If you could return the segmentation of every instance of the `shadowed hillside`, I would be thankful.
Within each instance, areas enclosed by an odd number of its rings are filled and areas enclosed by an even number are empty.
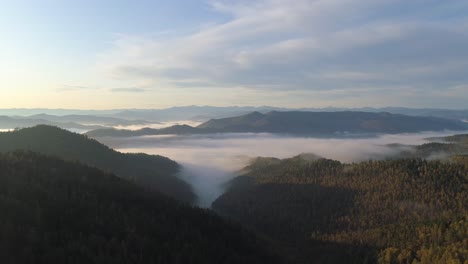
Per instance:
[[[125,154],[115,151],[100,143],[85,136],[67,131],[56,127],[42,125],[34,127],[22,129],[17,131],[0,133],[0,152],[6,152],[16,150],[28,150],[58,157],[67,160],[80,162],[107,171],[112,172],[121,177],[132,181],[147,188],[159,191],[170,196],[180,200],[190,202],[194,201],[195,197],[190,186],[186,183],[175,176],[180,166],[175,162],[165,157],[145,154]]]
[[[0,153],[0,257],[3,263],[27,264],[31,263],[142,263],[172,263],[176,264],[197,263],[203,264],[216,263],[278,263],[261,245],[258,239],[238,226],[227,222],[209,211],[190,207],[158,193],[147,191],[136,185],[107,173],[76,163],[68,162],[28,152]]]

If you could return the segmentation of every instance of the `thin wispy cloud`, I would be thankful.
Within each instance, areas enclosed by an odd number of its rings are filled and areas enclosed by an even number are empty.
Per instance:
[[[321,1],[299,0],[294,1],[276,0],[257,1],[216,1],[211,4],[212,9],[229,17],[227,22],[219,23],[188,34],[164,38],[141,35],[123,36],[116,40],[114,49],[101,57],[100,65],[110,76],[149,83],[156,87],[161,84],[170,84],[177,88],[203,87],[203,83],[218,88],[241,87],[254,90],[269,90],[274,93],[280,90],[297,90],[312,93],[319,91],[348,90],[350,94],[359,92],[364,88],[375,91],[374,99],[379,96],[379,89],[387,89],[386,95],[395,99],[401,96],[399,87],[404,86],[417,96],[423,92],[427,98],[433,91],[452,90],[468,83],[468,32],[466,28],[468,17],[460,14],[460,10],[468,10],[466,1],[379,1],[361,0],[355,1],[339,0]],[[468,100],[468,93],[454,104]],[[410,102],[416,98],[401,98],[402,102]]]
[[[146,91],[146,89],[140,88],[114,88],[110,89],[112,92],[127,93],[141,93]]]
[[[151,1],[145,0],[136,4],[125,1],[108,5],[100,2],[66,1],[25,5],[15,2],[3,5],[0,14],[1,25],[14,25],[3,27],[5,38],[0,45],[4,53],[0,70],[5,76],[0,79],[0,89],[4,89],[5,106],[39,106],[103,108],[135,108],[150,104],[158,107],[178,105],[272,105],[284,107],[328,107],[393,106],[447,108],[466,108],[468,95],[468,2],[461,0],[446,1],[432,0],[403,1],[399,0],[235,0]],[[85,14],[74,13],[70,10],[96,10]],[[61,88],[55,84],[66,84]],[[134,88],[116,90],[112,88]]]
[[[95,90],[99,88],[94,87],[83,86],[77,85],[59,85],[55,90],[58,92],[72,92],[88,90]]]

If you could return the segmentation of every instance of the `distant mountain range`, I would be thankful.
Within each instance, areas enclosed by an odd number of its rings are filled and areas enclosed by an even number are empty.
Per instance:
[[[28,116],[40,114],[55,115],[61,116],[68,115],[89,115],[105,117],[111,117],[129,120],[145,120],[151,122],[158,122],[188,120],[201,121],[206,121],[210,119],[221,118],[242,115],[257,111],[262,113],[266,113],[272,111],[295,111],[318,112],[334,112],[349,111],[372,112],[385,112],[417,116],[430,116],[462,120],[468,120],[468,109],[461,109],[457,110],[449,109],[423,108],[390,107],[380,108],[365,107],[359,108],[340,108],[336,107],[318,108],[287,108],[267,106],[252,107],[250,106],[245,107],[231,106],[224,107],[206,106],[183,106],[181,107],[174,107],[163,109],[126,109],[104,110],[42,109],[0,109],[0,115],[13,116]]]
[[[46,120],[59,123],[76,122],[74,123],[93,125],[118,126],[143,125],[148,124],[148,122],[144,120],[131,120],[113,117],[104,116],[84,115],[66,115],[62,116],[54,115],[40,114],[36,114],[38,115],[29,116],[28,119],[37,119]]]
[[[210,120],[196,127],[192,127],[187,125],[181,125],[160,129],[153,129],[149,128],[133,131],[129,130],[101,129],[91,131],[87,133],[88,136],[97,137],[110,136],[123,137],[149,135],[180,134],[232,133],[270,133],[304,135],[331,136],[344,136],[358,134],[401,133],[406,133],[428,131],[455,130],[459,131],[468,129],[468,124],[460,121],[435,117],[421,117],[387,113],[357,112],[348,111],[342,112],[308,112],[298,111],[284,112],[273,111],[266,113],[254,112],[244,115],[234,117]]]
[[[48,120],[42,118],[16,117],[0,116],[0,129],[9,129],[30,127],[38,125],[48,125],[60,127],[65,129],[88,130],[103,128],[103,126],[99,125],[86,125],[74,122],[66,121],[61,122]]]
[[[62,116],[43,114],[36,114],[38,115],[26,116],[0,116],[0,129],[7,129],[31,127],[38,125],[48,125],[60,127],[65,129],[88,130],[98,129],[108,127],[120,126],[143,125],[150,124],[146,121],[142,120],[128,120],[119,118],[102,116],[82,115],[68,115]]]

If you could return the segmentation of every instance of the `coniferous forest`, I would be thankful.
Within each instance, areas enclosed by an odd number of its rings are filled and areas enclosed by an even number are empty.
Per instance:
[[[58,159],[29,152],[14,152],[0,155],[0,253],[1,263],[21,264],[28,263],[152,263],[275,263],[276,259],[266,251],[264,245],[252,234],[243,230],[240,226],[225,221],[211,211],[194,208],[160,194],[143,189],[136,185],[115,176],[75,162],[66,162]]]
[[[55,127],[44,125],[40,125],[34,127],[21,129],[16,131],[0,133],[0,152],[4,152],[13,151],[18,149],[27,150],[57,157],[71,161],[78,161],[84,164],[95,167],[107,172],[113,172],[118,176],[132,181],[146,188],[156,190],[179,200],[191,203],[196,198],[189,185],[175,176],[179,168],[177,163],[165,157],[140,153],[132,154],[124,154],[116,151],[90,138]]]
[[[310,160],[298,156],[293,158],[283,160],[260,158],[247,168],[249,172],[232,180],[227,192],[215,201],[213,207],[219,213],[232,218],[274,239],[288,249],[288,253],[292,256],[291,262],[304,263],[464,263],[468,260],[468,167],[466,163],[433,161],[418,159],[409,159],[382,161],[371,161],[353,164],[344,164],[337,161],[324,159]]]
[[[147,0],[0,0],[0,264],[362,264],[468,264],[468,0]]]
[[[466,157],[468,146],[468,134],[436,139],[441,142],[413,146],[386,160],[372,160],[356,163],[344,163],[310,154],[302,154],[289,159],[256,158],[233,179],[225,184],[226,190],[213,204],[211,209],[202,209],[192,206],[194,195],[189,185],[176,176],[180,165],[166,157],[141,154],[122,154],[85,136],[48,126],[39,126],[0,134],[0,257],[4,263],[301,263],[466,263],[468,259],[468,165]]]

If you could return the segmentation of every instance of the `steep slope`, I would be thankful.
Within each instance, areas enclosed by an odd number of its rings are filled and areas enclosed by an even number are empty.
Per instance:
[[[22,129],[17,131],[0,133],[0,152],[6,152],[16,150],[28,150],[55,156],[68,160],[81,162],[88,165],[96,167],[105,171],[110,171],[123,178],[131,180],[147,188],[154,189],[180,200],[191,202],[194,200],[195,196],[189,185],[175,176],[179,168],[177,163],[167,158],[160,156],[141,154],[123,154],[115,151],[100,143],[85,136],[54,127],[41,125],[35,127]]]
[[[3,263],[25,264],[30,263],[160,263],[164,264],[181,263],[278,263],[260,245],[258,239],[238,226],[228,223],[209,211],[190,207],[160,194],[147,191],[129,182],[114,176],[86,166],[28,152],[0,154],[0,257]]]
[[[227,191],[213,203],[213,208],[221,214],[235,219],[279,241],[297,257],[295,263],[385,263],[463,263],[468,257],[466,249],[468,224],[468,164],[460,159],[460,163],[445,163],[415,159],[384,161],[372,161],[355,164],[343,164],[337,161],[322,159],[310,161],[299,157],[283,160],[259,159],[247,168],[249,172],[232,180]]]

